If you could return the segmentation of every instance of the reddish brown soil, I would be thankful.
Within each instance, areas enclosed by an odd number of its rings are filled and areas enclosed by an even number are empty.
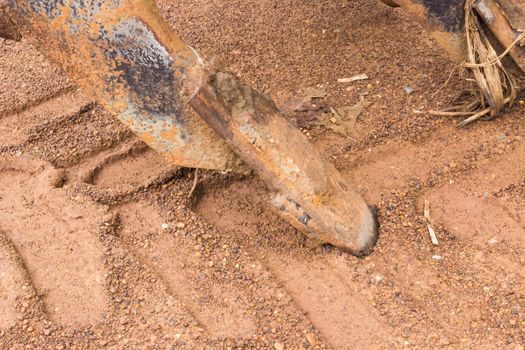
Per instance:
[[[305,130],[311,139],[379,212],[382,235],[372,255],[361,260],[329,247],[316,247],[269,209],[265,186],[256,178],[203,172],[192,200],[187,198],[193,182],[193,171],[168,165],[80,92],[28,44],[0,41],[0,349],[132,348],[185,349],[325,349],[470,348],[523,350],[525,339],[525,105],[521,101],[504,117],[457,130],[452,120],[432,118],[426,111],[445,105],[464,84],[458,77],[434,96],[454,66],[425,31],[400,12],[386,7],[375,0],[339,1],[158,0],[159,7],[185,40],[208,57],[221,53],[227,65],[249,83],[273,96],[280,103],[301,95],[306,88],[321,85],[328,93],[326,100],[337,106],[353,105],[365,91],[372,104],[360,118],[350,139],[317,126]],[[441,244],[432,246],[423,214],[424,199],[430,202],[431,222]],[[336,79],[366,73],[370,80],[340,85]],[[416,91],[408,96],[403,87],[410,86]]]

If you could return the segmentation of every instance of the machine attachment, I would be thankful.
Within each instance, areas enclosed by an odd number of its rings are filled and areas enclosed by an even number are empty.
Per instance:
[[[252,168],[275,192],[275,204],[282,215],[294,225],[319,241],[333,244],[356,255],[363,255],[370,252],[377,238],[377,223],[372,211],[356,191],[320,153],[299,130],[292,126],[280,112],[271,99],[239,81],[235,76],[203,60],[196,51],[182,42],[174,31],[160,14],[153,0],[9,0],[10,16],[24,37],[52,61],[59,65],[78,86],[137,134],[146,143],[175,165],[219,170],[245,172]],[[190,110],[190,105],[201,117]]]

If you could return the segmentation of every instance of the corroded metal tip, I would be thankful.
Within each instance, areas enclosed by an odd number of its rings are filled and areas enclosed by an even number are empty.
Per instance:
[[[300,231],[306,234],[311,240],[320,244],[328,243],[342,250],[347,251],[356,256],[365,256],[371,253],[378,239],[378,223],[376,211],[365,204],[362,206],[360,212],[350,212],[346,213],[346,217],[341,217],[338,221],[350,223],[354,223],[351,227],[333,226],[335,222],[326,221],[326,217],[307,213],[302,206],[298,204],[283,194],[276,194],[272,200],[272,204],[278,213]],[[318,219],[313,218],[312,216],[318,217]]]
[[[311,238],[325,243],[329,243],[357,255],[369,254],[377,238],[377,224],[373,214],[367,204],[357,192],[308,140],[305,135],[295,128],[281,114],[271,99],[242,83],[231,74],[219,71],[211,80],[210,85],[204,87],[190,100],[190,104],[208,123],[270,187],[278,192],[273,204],[279,209],[281,215]]]
[[[365,256],[370,254],[376,244],[379,237],[379,223],[377,213],[377,209],[369,207],[369,211],[365,220],[363,220],[363,224],[361,233],[359,241],[359,245],[358,250],[355,254],[357,256]]]

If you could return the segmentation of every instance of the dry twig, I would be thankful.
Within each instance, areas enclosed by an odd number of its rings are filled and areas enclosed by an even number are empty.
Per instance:
[[[437,246],[439,243],[437,236],[435,232],[430,223],[430,212],[429,201],[425,199],[424,204],[424,216],[427,223],[428,230],[431,238],[432,244]]]
[[[193,182],[192,187],[188,195],[188,199],[191,198],[197,186],[198,182],[199,169],[197,167],[195,170],[194,178]]]

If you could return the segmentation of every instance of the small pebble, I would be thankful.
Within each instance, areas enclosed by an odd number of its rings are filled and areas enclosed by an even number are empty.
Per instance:
[[[313,333],[309,333],[306,335],[306,339],[311,346],[314,347],[318,345],[318,342],[314,334]]]

